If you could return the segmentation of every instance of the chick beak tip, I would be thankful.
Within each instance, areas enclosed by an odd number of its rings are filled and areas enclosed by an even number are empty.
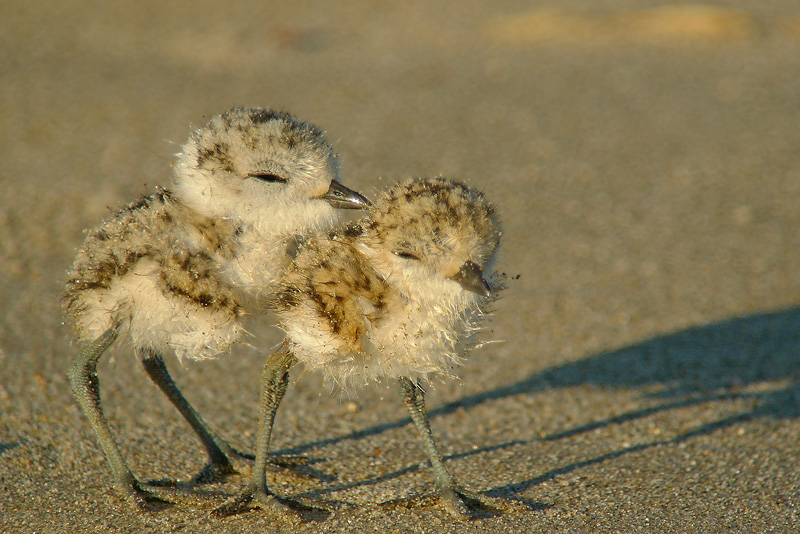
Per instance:
[[[363,209],[371,206],[370,201],[365,197],[359,193],[350,189],[336,181],[332,181],[328,191],[320,198],[327,201],[333,208],[344,209]]]
[[[492,293],[491,288],[487,282],[480,267],[472,261],[467,261],[461,267],[458,272],[450,278],[457,282],[466,290],[485,297],[491,297]]]

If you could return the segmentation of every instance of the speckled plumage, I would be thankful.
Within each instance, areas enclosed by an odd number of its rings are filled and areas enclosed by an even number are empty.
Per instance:
[[[242,329],[240,318],[246,313],[261,313],[277,279],[292,260],[288,251],[295,249],[298,236],[334,225],[337,207],[361,207],[367,200],[338,183],[337,157],[316,127],[286,114],[264,109],[234,109],[215,117],[192,134],[180,153],[172,185],[125,207],[89,233],[70,270],[64,298],[67,315],[71,319],[83,348],[75,357],[69,374],[74,394],[92,426],[123,491],[141,507],[149,507],[155,498],[142,488],[125,463],[102,412],[96,366],[101,354],[121,335],[128,335],[149,376],[174,404],[200,438],[209,456],[209,467],[198,476],[199,481],[233,472],[228,456],[244,456],[211,431],[175,385],[162,358],[171,353],[181,358],[201,359],[217,356],[236,341]]]
[[[471,346],[474,333],[492,295],[491,284],[483,274],[491,272],[499,246],[501,232],[495,210],[478,191],[454,180],[440,179],[412,179],[396,185],[377,200],[362,223],[331,233],[318,232],[308,239],[278,285],[273,306],[289,341],[268,360],[263,376],[256,460],[252,478],[241,494],[214,511],[219,515],[236,514],[256,499],[262,507],[294,523],[297,518],[291,501],[277,498],[267,487],[265,467],[274,418],[287,386],[289,370],[298,360],[311,369],[321,369],[344,387],[383,377],[398,378],[405,404],[422,439],[437,479],[436,485],[445,509],[458,518],[471,517],[470,507],[481,506],[491,500],[460,488],[446,470],[434,441],[424,407],[424,392],[418,382],[432,375],[448,375],[465,350]]]
[[[489,299],[465,289],[452,279],[467,261],[490,271],[499,245],[500,229],[495,211],[477,190],[448,179],[408,180],[394,187],[378,199],[361,225],[331,234],[317,233],[301,248],[295,261],[280,282],[275,307],[281,324],[293,344],[292,351],[298,359],[311,369],[321,369],[343,385],[368,381],[380,377],[408,377],[415,380],[434,375],[450,375],[453,366],[473,343],[475,333]]]
[[[135,347],[148,347],[162,354],[175,353],[181,358],[205,358],[215,356],[229,347],[241,330],[239,319],[243,312],[262,313],[264,301],[274,282],[291,260],[286,250],[294,245],[295,236],[333,225],[336,210],[321,199],[337,176],[338,165],[333,151],[316,128],[289,115],[261,109],[235,109],[211,119],[207,125],[195,131],[180,156],[172,186],[127,206],[90,232],[68,275],[65,305],[81,340],[87,341],[97,337],[114,324],[129,329]]]
[[[239,319],[243,309],[237,290],[220,277],[220,262],[233,257],[236,251],[236,225],[225,219],[209,219],[187,209],[169,192],[162,190],[130,205],[90,232],[70,271],[65,298],[67,313],[74,323],[80,340],[90,341],[113,325],[124,325],[130,331],[135,347],[148,347],[165,354],[171,351],[182,357],[201,358],[215,356],[230,345],[240,330]],[[193,245],[187,244],[189,231],[202,237]]]

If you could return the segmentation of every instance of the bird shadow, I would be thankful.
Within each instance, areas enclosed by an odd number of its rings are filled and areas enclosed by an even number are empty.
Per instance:
[[[750,386],[766,382],[797,378],[800,374],[800,307],[786,310],[735,318],[659,336],[631,345],[593,355],[581,360],[535,373],[521,380],[495,389],[464,397],[433,410],[431,415],[446,415],[458,409],[469,408],[491,401],[519,395],[529,395],[544,390],[591,385],[607,388],[630,388],[658,386],[657,392],[647,394],[658,405],[603,419],[559,434],[550,435],[547,439],[559,439],[606,426],[645,417],[656,413],[703,403],[749,398],[759,401],[754,409],[731,418],[737,420],[761,417],[792,418],[800,415],[796,380],[782,389],[755,393],[743,392]],[[721,421],[707,424],[709,432],[725,424]]]
[[[546,436],[544,440],[558,440],[605,427],[695,405],[741,399],[752,399],[752,408],[700,426],[672,439],[630,447],[556,469],[527,480],[492,489],[486,495],[499,496],[514,494],[568,472],[665,443],[678,443],[757,418],[791,419],[800,415],[800,307],[733,318],[654,337],[628,346],[598,353],[577,361],[539,371],[517,381],[444,404],[429,411],[432,418],[448,415],[458,410],[470,409],[485,403],[554,389],[591,385],[606,388],[646,388],[652,391],[644,395],[655,405],[600,419],[568,430]],[[346,435],[308,443],[284,452],[290,454],[349,440],[357,440],[407,425],[410,420],[404,419],[378,425]],[[789,383],[775,388],[750,388],[759,384],[785,382]]]
[[[420,462],[415,464],[375,477],[355,482],[344,484],[338,484],[306,492],[297,496],[298,498],[317,499],[327,494],[354,489],[360,487],[375,485],[390,480],[398,478],[407,474],[420,470]],[[444,461],[454,460],[497,450],[501,450],[527,442],[518,440],[508,442],[488,447],[475,449],[465,452],[449,455],[443,457]]]
[[[339,484],[313,490],[297,495],[296,498],[317,501],[324,495],[367,486],[373,486],[389,480],[395,479],[417,471],[427,462],[414,464],[382,475],[347,484]],[[415,497],[396,499],[372,505],[382,509],[403,508],[417,508],[431,505],[436,499],[430,495],[420,495]],[[444,456],[443,461],[450,461],[509,448],[529,442],[521,440],[514,440],[505,443]],[[490,504],[480,504],[474,507],[475,518],[485,518],[497,516],[501,513],[501,509],[496,509]],[[544,510],[550,506],[520,498],[513,498],[514,502],[529,510]],[[484,493],[489,497],[494,497],[493,490]]]

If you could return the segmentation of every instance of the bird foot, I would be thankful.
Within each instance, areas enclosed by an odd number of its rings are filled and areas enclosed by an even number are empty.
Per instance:
[[[483,495],[457,486],[444,488],[440,492],[440,503],[446,511],[457,519],[464,520],[472,519],[474,515],[494,515],[508,508],[505,502],[501,500]]]
[[[208,484],[222,481],[233,475],[238,473],[231,463],[226,460],[225,462],[213,462],[208,464],[204,467],[192,478],[191,482],[198,484]]]
[[[257,508],[285,522],[296,525],[305,519],[314,520],[326,517],[338,507],[335,505],[327,507],[325,502],[318,505],[311,505],[295,500],[279,497],[266,489],[255,489],[251,483],[239,496],[230,499],[210,513],[215,517],[227,517],[239,514]]]
[[[145,484],[150,487],[163,488],[184,488],[199,484],[211,484],[226,481],[230,476],[240,474],[226,458],[225,461],[211,462],[204,467],[187,482],[168,478],[149,481]],[[301,456],[270,456],[266,462],[276,470],[283,469],[287,470],[301,478],[322,478],[318,471],[308,467],[309,459]]]
[[[202,469],[198,474],[193,477],[192,482],[197,483],[210,483],[222,481],[231,475],[238,473],[228,458],[235,458],[240,460],[255,461],[255,456],[251,454],[242,452],[234,448],[225,442],[221,440],[221,448],[225,455],[220,461],[211,462]],[[267,459],[268,464],[275,467],[294,471],[295,469],[304,467],[309,464],[309,458],[301,456],[274,456],[270,455]]]
[[[138,511],[147,512],[156,512],[161,511],[174,505],[175,503],[162,497],[158,494],[143,489],[138,482],[135,481],[131,484],[126,484],[120,487],[127,501],[134,506]]]
[[[146,485],[150,487],[163,488],[173,488],[184,489],[199,484],[210,484],[225,481],[229,476],[239,474],[232,465],[227,461],[223,463],[209,463],[188,481],[183,481],[169,478],[147,481]]]
[[[274,494],[265,489],[255,490],[252,485],[248,485],[239,496],[230,499],[210,513],[215,517],[228,517],[257,508],[293,525],[299,524],[302,519],[297,510],[305,506],[292,500],[279,498]]]
[[[268,456],[267,461],[270,464],[274,466],[290,469],[308,465],[310,461],[308,457],[300,456]]]

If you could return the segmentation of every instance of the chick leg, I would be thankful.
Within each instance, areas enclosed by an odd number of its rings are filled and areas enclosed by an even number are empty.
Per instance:
[[[230,461],[231,456],[247,460],[254,460],[254,456],[240,451],[231,446],[227,441],[216,433],[211,428],[185,398],[173,380],[161,356],[151,351],[144,351],[139,355],[146,371],[151,379],[164,393],[181,414],[200,439],[209,457],[209,463],[199,474],[194,477],[193,482],[203,483],[216,481],[236,472]],[[307,464],[307,458],[301,457],[271,457],[267,460],[272,465],[284,468],[293,468]]]
[[[249,458],[248,456],[236,450],[212,430],[185,398],[171,377],[161,356],[148,349],[142,349],[137,352],[148,375],[167,397],[181,414],[200,439],[209,457],[209,464],[192,480],[196,482],[211,482],[236,472],[227,455]]]
[[[224,504],[211,513],[216,516],[230,516],[246,510],[253,500],[259,501],[261,507],[293,523],[300,519],[267,488],[266,465],[269,459],[269,447],[275,415],[287,388],[289,370],[296,360],[289,350],[283,349],[270,356],[265,366],[262,378],[256,456],[251,482],[247,485],[240,496]]]
[[[141,509],[150,510],[159,508],[167,502],[142,489],[139,483],[128,467],[118,448],[102,410],[97,371],[97,363],[102,354],[116,339],[117,327],[112,327],[81,350],[75,357],[68,373],[73,393],[79,405],[95,432],[99,444],[105,454],[122,492]]]
[[[424,399],[424,391],[416,384],[406,377],[401,377],[399,380],[404,401],[409,410],[413,422],[421,437],[436,477],[436,484],[441,496],[441,502],[449,513],[459,518],[470,518],[470,511],[466,503],[473,500],[480,504],[485,500],[478,495],[464,490],[456,484],[444,465],[440,454],[433,438],[428,417],[425,410]]]

